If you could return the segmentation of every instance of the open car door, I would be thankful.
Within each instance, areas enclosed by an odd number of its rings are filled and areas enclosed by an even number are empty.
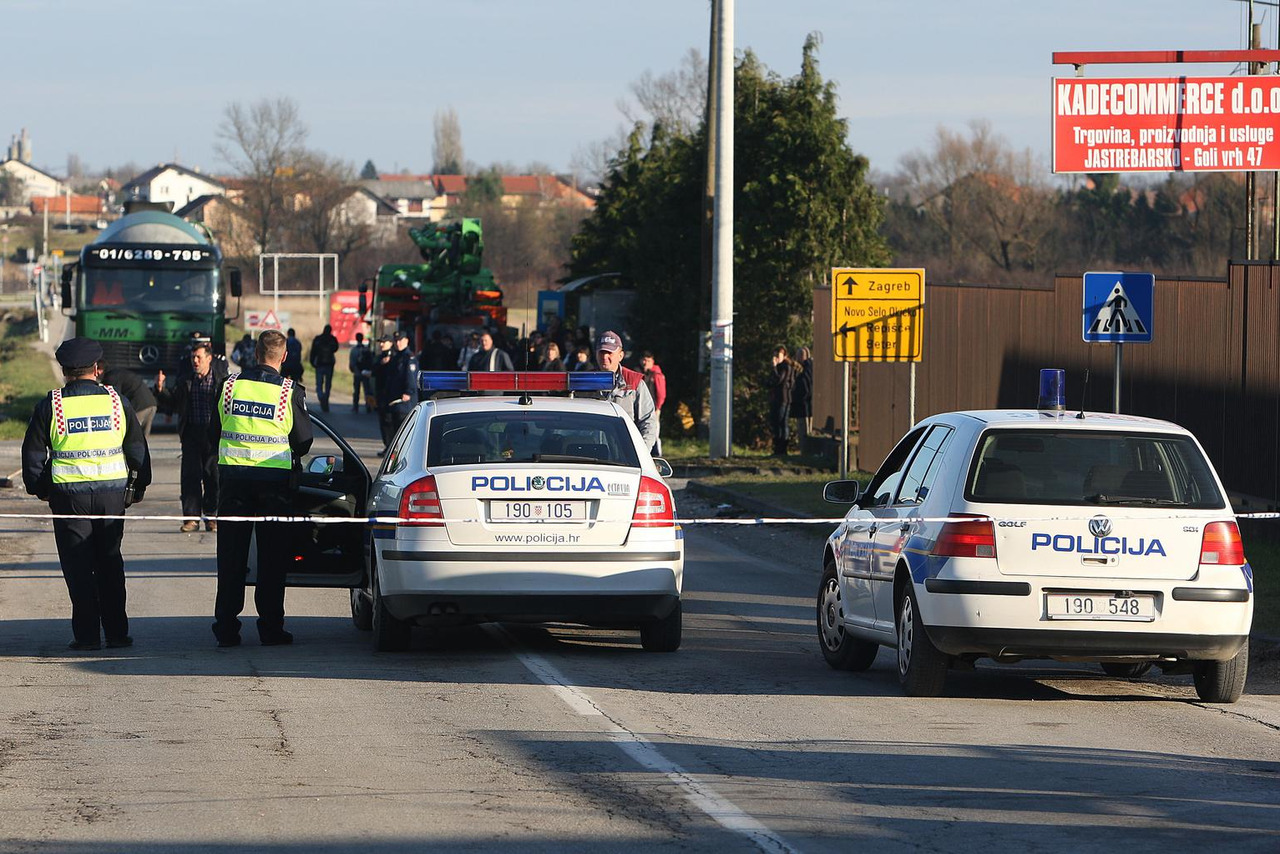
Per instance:
[[[354,451],[332,428],[309,412],[315,440],[299,475],[299,487],[294,498],[293,514],[299,516],[348,518],[363,520],[367,518],[367,501],[371,480],[368,470]],[[357,522],[339,523],[290,523],[292,565],[286,577],[286,586],[351,588],[362,586],[365,578],[364,539],[366,525]],[[248,555],[248,584],[255,584],[257,571],[256,527]]]

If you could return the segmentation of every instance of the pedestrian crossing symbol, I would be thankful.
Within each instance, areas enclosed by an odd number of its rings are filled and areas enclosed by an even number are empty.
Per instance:
[[[1152,339],[1154,275],[1147,273],[1092,272],[1084,274],[1083,303],[1083,341],[1090,343],[1149,343]]]

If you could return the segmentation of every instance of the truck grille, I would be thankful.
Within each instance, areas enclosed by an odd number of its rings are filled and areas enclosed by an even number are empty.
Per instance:
[[[187,345],[182,342],[145,342],[110,340],[100,341],[103,348],[104,356],[112,367],[123,368],[145,374],[153,374],[158,370],[163,370],[169,373],[175,372],[187,356]]]

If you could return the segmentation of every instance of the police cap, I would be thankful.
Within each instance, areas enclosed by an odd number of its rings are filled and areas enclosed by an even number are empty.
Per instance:
[[[66,368],[79,368],[91,366],[103,359],[103,349],[97,341],[84,337],[75,337],[65,341],[56,349],[55,356],[60,366]]]

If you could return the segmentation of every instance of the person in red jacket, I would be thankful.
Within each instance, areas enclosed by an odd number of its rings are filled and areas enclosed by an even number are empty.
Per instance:
[[[654,419],[655,424],[660,432],[660,421],[661,413],[666,397],[666,383],[665,376],[660,366],[656,362],[652,351],[644,351],[641,360],[641,367],[645,383],[648,387],[655,406]],[[652,454],[661,456],[661,440],[659,435],[651,449]]]

